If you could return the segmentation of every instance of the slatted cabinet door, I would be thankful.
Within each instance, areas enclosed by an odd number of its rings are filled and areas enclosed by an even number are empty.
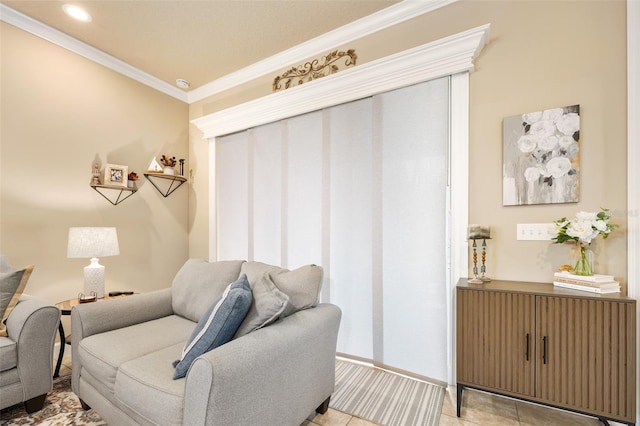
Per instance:
[[[536,397],[554,405],[630,422],[635,422],[635,303],[614,302],[603,300],[537,296],[537,346]]]
[[[534,304],[535,296],[527,294],[476,290],[458,287],[457,293],[457,380],[459,384],[482,387],[523,396],[534,396],[534,321],[535,309]]]
[[[476,288],[462,280],[456,288],[457,302],[457,412],[460,416],[463,387],[468,386],[572,410],[633,425],[636,419],[636,300],[617,294],[597,295],[555,287],[550,284],[494,280]],[[526,361],[527,343],[530,358]]]

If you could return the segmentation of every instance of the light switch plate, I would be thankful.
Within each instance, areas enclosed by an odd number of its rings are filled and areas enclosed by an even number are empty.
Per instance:
[[[556,234],[556,229],[554,223],[534,223],[532,224],[517,224],[517,240],[551,240]]]

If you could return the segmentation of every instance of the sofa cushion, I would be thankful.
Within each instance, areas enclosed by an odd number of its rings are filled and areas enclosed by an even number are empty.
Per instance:
[[[218,300],[227,286],[239,277],[241,265],[245,262],[240,260],[211,262],[201,259],[189,259],[176,274],[172,286],[172,306],[174,313],[197,323],[214,301]]]
[[[7,337],[0,337],[0,372],[6,371],[16,367],[17,365],[17,347],[16,343],[11,339]]]
[[[29,265],[22,270],[14,271],[0,272],[0,336],[7,336],[5,321],[8,317],[20,298],[33,269],[33,265]]]
[[[195,327],[195,323],[179,316],[173,315],[143,323],[86,337],[79,342],[78,351],[82,366],[108,389],[113,393],[117,370],[122,364],[162,349],[176,345],[183,346]],[[166,377],[170,377],[170,372]]]
[[[230,284],[225,290],[220,300],[213,304],[199,322],[185,346],[180,360],[173,362],[176,368],[173,378],[178,379],[184,377],[192,363],[197,357],[231,340],[248,312],[251,305],[252,297],[251,289],[246,275],[242,274],[238,280]]]
[[[154,424],[161,425],[182,425],[185,385],[184,380],[170,380],[174,370],[170,362],[180,356],[183,344],[177,344],[123,363],[117,373],[114,394],[118,401],[142,417],[149,420]]]
[[[317,305],[323,280],[323,271],[322,267],[314,265],[306,265],[291,271],[288,270],[274,271],[268,273],[270,277],[277,287],[289,297],[289,304],[282,315],[288,316],[300,310],[306,309]]]
[[[6,255],[0,255],[0,273],[10,272],[14,270],[13,269],[10,264]]]
[[[283,313],[289,302],[289,297],[277,288],[268,274],[263,274],[262,277],[258,278],[252,286],[252,294],[253,298],[250,309],[235,335],[234,339],[266,326],[278,320]]]
[[[294,270],[289,270],[276,266],[254,261],[249,261],[242,265],[241,272],[246,274],[252,286],[261,277],[265,274],[268,273],[278,289],[286,294],[290,299],[289,304],[282,316],[287,316],[297,311],[318,305],[319,296],[323,281],[323,271],[322,267],[314,265],[308,265],[300,267]]]
[[[264,263],[255,261],[248,261],[242,264],[240,274],[246,274],[248,279],[249,283],[253,286],[255,282],[265,274],[265,273],[275,271],[286,271],[286,269],[281,268],[281,267]]]

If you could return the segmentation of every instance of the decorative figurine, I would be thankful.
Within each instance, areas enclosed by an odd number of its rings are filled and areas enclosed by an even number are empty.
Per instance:
[[[162,172],[162,168],[156,159],[157,158],[153,158],[148,168],[148,172],[153,173],[160,173]]]
[[[99,185],[100,183],[100,174],[101,174],[100,170],[100,166],[97,162],[93,164],[92,173],[92,178],[91,185]]]

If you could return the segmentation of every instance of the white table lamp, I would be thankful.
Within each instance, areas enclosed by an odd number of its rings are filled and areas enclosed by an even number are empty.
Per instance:
[[[104,297],[105,289],[105,267],[99,263],[99,257],[119,255],[119,249],[116,228],[112,227],[70,227],[68,237],[68,245],[67,258],[91,258],[91,263],[84,268],[84,293],[87,297],[91,292],[95,292],[98,298]]]

